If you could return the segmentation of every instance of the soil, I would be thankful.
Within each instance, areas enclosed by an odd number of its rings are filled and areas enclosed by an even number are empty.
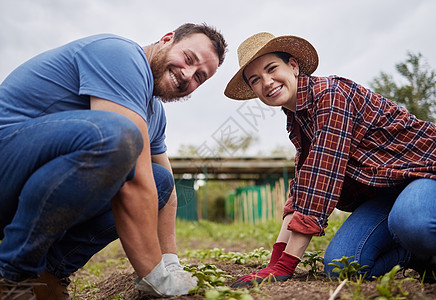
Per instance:
[[[376,289],[377,281],[366,281],[360,284],[360,297],[354,296],[357,284],[353,282],[346,284],[340,288],[340,282],[336,279],[330,279],[321,273],[315,276],[302,267],[297,269],[292,279],[284,282],[266,283],[261,285],[258,292],[250,293],[254,299],[285,299],[290,300],[311,299],[321,299],[330,300],[331,294],[338,290],[337,296],[333,299],[375,299],[380,295]],[[127,264],[127,267],[106,270],[99,278],[104,278],[103,280],[96,282],[94,288],[85,289],[84,291],[74,291],[75,299],[130,299],[134,300],[149,299],[148,297],[140,295],[134,287],[133,283],[136,277],[131,266]],[[401,285],[402,290],[409,293],[409,297],[399,298],[388,298],[391,299],[404,299],[417,300],[436,299],[436,284],[421,283],[417,280],[413,281],[405,281]],[[191,265],[197,265],[203,263],[211,263],[235,278],[245,275],[260,268],[260,265],[241,265],[215,260],[200,261],[190,260],[187,263]],[[412,277],[417,278],[417,273],[411,270],[404,273],[400,272],[395,277],[397,283],[406,277]],[[183,299],[185,300],[204,299],[204,296],[198,295],[187,295],[185,296],[173,297],[169,299]],[[248,252],[253,249],[243,249],[237,245],[232,245],[230,251]],[[76,273],[75,278],[82,278],[90,275],[84,269]],[[100,260],[104,261],[106,258],[97,255],[93,260]],[[395,295],[399,296],[398,290],[393,289]],[[227,283],[229,287],[233,281],[229,279]],[[120,252],[119,256],[124,255]]]

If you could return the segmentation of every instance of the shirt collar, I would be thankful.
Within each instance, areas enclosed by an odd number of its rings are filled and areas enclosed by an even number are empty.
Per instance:
[[[296,110],[297,112],[303,110],[308,109],[309,107],[309,101],[307,101],[309,97],[310,85],[310,77],[306,75],[301,75],[298,77],[297,90],[297,97]]]
[[[297,88],[297,94],[296,113],[297,113],[303,110],[307,110],[309,107],[309,100],[308,102],[310,87],[310,77],[306,75],[301,75],[298,77]],[[294,124],[295,118],[295,114],[291,111],[287,109],[284,109],[284,111],[287,116],[287,130],[288,132],[292,132]]]

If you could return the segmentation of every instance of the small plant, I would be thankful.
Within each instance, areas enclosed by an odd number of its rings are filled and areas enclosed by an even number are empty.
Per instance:
[[[267,250],[262,247],[255,249],[249,253],[248,252],[248,257],[251,259],[256,259],[259,263],[268,262],[271,255],[271,251]]]
[[[349,281],[348,280],[347,285],[349,288],[350,292],[352,295],[352,299],[355,300],[366,300],[365,296],[363,294],[362,296],[362,291],[361,287],[364,280],[364,276],[361,274],[358,276],[357,276],[355,281]]]
[[[403,300],[408,299],[409,292],[402,290],[402,283],[406,281],[415,281],[415,278],[407,278],[400,280],[395,280],[395,276],[401,268],[399,265],[395,265],[392,270],[384,275],[377,278],[377,284],[376,288],[377,292],[381,295],[375,298],[377,300]]]
[[[243,265],[250,262],[253,263],[265,264],[268,262],[271,252],[261,247],[248,253],[232,252],[227,252],[227,254],[223,248],[217,248],[202,250],[196,250],[188,249],[183,253],[183,257],[191,258],[204,259],[213,259],[232,262],[232,263],[239,264]]]
[[[349,260],[354,257],[352,256],[348,257],[344,256],[342,258],[338,259],[334,259],[332,260],[338,263],[329,263],[329,265],[331,265],[335,267],[332,271],[334,273],[338,273],[339,275],[339,280],[341,281],[345,279],[351,280],[353,277],[357,277],[357,274],[363,269],[368,268],[368,266],[366,265],[362,266],[355,260],[351,262]]]
[[[253,298],[250,294],[250,293],[251,292],[246,289],[240,289],[234,290],[228,287],[218,287],[217,289],[209,290],[205,292],[205,298],[209,300],[233,299],[236,300],[253,300]]]
[[[193,266],[185,266],[184,269],[198,278],[197,287],[190,290],[190,294],[195,294],[204,295],[206,299],[217,300],[225,299],[244,300],[252,300],[253,298],[250,294],[250,292],[254,293],[260,291],[256,287],[250,290],[244,289],[238,289],[234,290],[226,286],[224,286],[227,279],[235,279],[231,276],[226,274],[214,265],[209,264],[205,264],[197,267]]]
[[[225,274],[225,272],[214,265],[209,264],[205,264],[197,267],[193,266],[185,266],[184,269],[189,272],[194,276],[198,278],[198,282],[195,288],[190,290],[190,293],[195,294],[205,294],[206,291],[213,288],[225,285],[226,279],[233,279],[233,277],[229,275]]]
[[[315,275],[320,272],[318,269],[318,263],[324,264],[324,259],[320,254],[324,251],[315,251],[313,252],[306,252],[303,254],[301,264],[307,269],[308,265],[310,267],[309,274],[311,274]]]

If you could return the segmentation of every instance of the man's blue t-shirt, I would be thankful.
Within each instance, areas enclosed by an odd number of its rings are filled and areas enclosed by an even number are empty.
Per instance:
[[[71,110],[84,109],[90,109],[90,95],[117,103],[137,113],[147,122],[152,155],[166,152],[165,138],[166,118],[164,109],[161,101],[152,96],[154,83],[150,67],[143,50],[137,43],[118,36],[107,34],[100,34],[77,40],[65,45],[45,52],[31,59],[20,66],[9,75],[0,86],[0,128],[52,113]]]

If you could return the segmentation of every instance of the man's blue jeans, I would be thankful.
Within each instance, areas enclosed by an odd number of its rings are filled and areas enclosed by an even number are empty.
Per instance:
[[[370,279],[374,276],[378,277],[388,272],[397,264],[404,266],[409,262],[412,252],[416,257],[424,258],[436,255],[436,180],[426,179],[415,179],[399,193],[386,193],[368,201],[357,208],[348,218],[337,232],[331,241],[325,253],[325,273],[335,277],[339,274],[332,272],[333,267],[328,264],[334,259],[353,256],[352,260],[356,260],[361,266],[368,265],[360,273],[366,273],[365,278]]]
[[[95,253],[117,238],[111,207],[111,200],[127,180],[133,179],[137,158],[142,150],[143,144],[142,136],[136,125],[126,117],[111,112],[83,110],[56,113],[33,119],[1,129],[0,134],[0,240],[0,276],[13,280],[35,277],[45,269],[59,277],[66,277],[83,266]],[[153,164],[153,171],[159,195],[159,209],[166,204],[174,186],[174,180],[170,172],[163,167]]]

